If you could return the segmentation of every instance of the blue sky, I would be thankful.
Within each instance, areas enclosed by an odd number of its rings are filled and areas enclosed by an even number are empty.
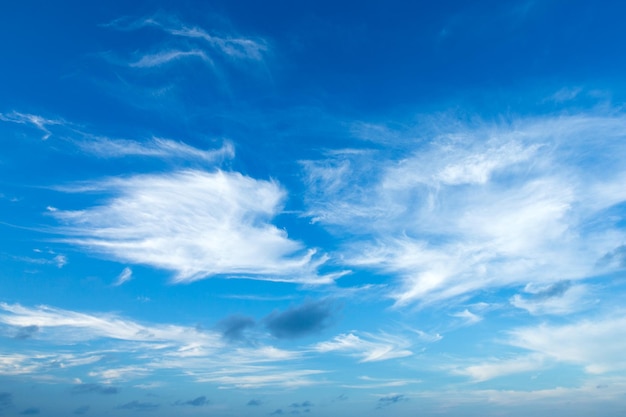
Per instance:
[[[626,279],[626,147],[624,7],[616,1],[555,1],[389,2],[188,1],[126,2],[5,2],[0,18],[0,216],[0,415],[84,416],[266,416],[270,415],[369,416],[488,416],[623,415],[626,408]]]

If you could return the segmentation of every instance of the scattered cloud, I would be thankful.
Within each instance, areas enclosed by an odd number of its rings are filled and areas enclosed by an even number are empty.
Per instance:
[[[58,231],[70,236],[65,241],[102,253],[120,261],[146,265],[175,272],[174,282],[188,282],[220,274],[264,280],[317,284],[332,282],[338,275],[318,275],[316,269],[327,260],[326,256],[315,256],[315,250],[306,251],[301,243],[289,239],[285,231],[271,225],[270,220],[279,213],[286,193],[276,182],[257,180],[234,172],[186,170],[167,174],[143,175],[113,179],[92,186],[113,192],[115,196],[102,205],[78,211],[57,211],[49,214],[68,225]],[[84,190],[83,186],[72,191]]]
[[[134,400],[135,401],[132,401],[116,407],[117,409],[136,410],[146,410],[144,411],[152,410],[156,410],[161,405],[157,404],[151,403]]]
[[[31,407],[24,410],[19,413],[21,415],[35,415],[40,414],[40,409],[35,407]]]
[[[278,338],[288,339],[306,336],[320,331],[326,327],[333,311],[333,305],[327,301],[310,301],[298,306],[292,307],[283,312],[274,312],[265,318],[265,324],[272,335]]]
[[[210,402],[205,396],[201,396],[194,399],[185,401],[180,401],[180,400],[175,402],[174,405],[185,406],[191,406],[196,407],[205,406],[210,404]]]
[[[126,266],[118,276],[115,283],[112,285],[116,286],[119,286],[132,279],[132,269]]]
[[[295,408],[309,408],[313,406],[313,405],[314,404],[307,400],[300,403],[293,403],[288,407]]]
[[[263,404],[264,403],[260,400],[256,399],[252,399],[245,405],[250,406],[259,406]]]
[[[73,386],[71,392],[74,394],[79,394],[94,393],[108,395],[115,394],[119,394],[119,389],[113,386],[94,383],[84,383]]]
[[[408,342],[401,338],[387,334],[374,335],[365,333],[364,336],[370,340],[364,339],[352,333],[338,335],[330,341],[321,342],[312,347],[316,352],[346,352],[352,356],[360,357],[360,362],[375,362],[405,357],[414,354],[407,349],[410,345]]]

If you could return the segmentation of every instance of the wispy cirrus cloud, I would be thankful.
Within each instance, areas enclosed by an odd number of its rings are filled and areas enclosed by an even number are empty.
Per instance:
[[[132,278],[132,271],[129,267],[125,267],[121,273],[118,276],[114,284],[112,285],[116,286],[119,286],[131,280]]]
[[[52,134],[49,128],[56,125],[66,125],[65,121],[58,119],[51,119],[43,117],[39,115],[17,112],[13,111],[9,113],[0,113],[0,121],[29,125],[43,132],[42,140],[47,140]]]
[[[118,19],[104,26],[110,27],[116,29],[129,31],[149,27],[157,28],[177,37],[202,40],[212,47],[224,54],[234,58],[241,58],[257,60],[262,59],[264,53],[268,48],[268,44],[264,39],[258,38],[247,37],[236,35],[222,35],[212,34],[200,27],[186,24],[171,15],[157,14],[156,16],[134,20],[130,20],[127,18]]]
[[[363,338],[353,333],[341,334],[331,340],[318,343],[311,348],[319,353],[336,352],[344,352],[351,356],[360,358],[359,362],[375,362],[411,356],[413,353],[407,349],[410,345],[407,341],[397,336],[386,334],[375,335],[364,333]]]
[[[175,158],[189,160],[199,160],[207,162],[217,162],[221,159],[228,159],[233,158],[235,153],[233,143],[226,141],[220,148],[213,150],[203,150],[193,147],[182,142],[169,139],[159,138],[155,138],[145,141],[140,141],[124,139],[114,139],[103,137],[98,137],[91,135],[85,135],[79,140],[74,141],[75,145],[84,151],[99,157],[106,158],[137,156],[168,158]]]
[[[421,122],[420,141],[405,139],[396,153],[379,151],[328,153],[326,159],[304,161],[305,180],[309,187],[308,215],[323,225],[351,236],[343,245],[341,255],[347,265],[380,271],[397,277],[399,285],[390,294],[398,306],[416,303],[423,305],[475,293],[479,290],[526,284],[548,285],[562,280],[578,280],[619,268],[616,262],[602,264],[599,260],[622,245],[626,235],[624,228],[602,215],[626,200],[626,170],[621,162],[626,155],[624,136],[626,117],[617,113],[608,115],[586,114],[520,119],[505,123],[467,123],[444,118]],[[607,220],[600,222],[594,221],[598,216]],[[383,128],[379,134],[388,135]]]
[[[174,282],[188,282],[217,275],[275,281],[315,284],[329,283],[342,274],[319,275],[316,269],[328,259],[325,255],[317,255],[314,249],[306,250],[302,243],[289,239],[285,231],[273,226],[269,221],[280,212],[286,193],[276,182],[252,179],[236,172],[187,170],[167,174],[143,175],[108,180],[94,184],[92,188],[112,192],[114,196],[102,205],[77,211],[56,210],[50,214],[67,225],[58,231],[68,236],[63,240],[129,263],[146,265],[175,272]]]
[[[75,394],[84,393],[113,394],[118,392],[113,383],[147,378],[163,370],[181,370],[186,377],[199,382],[210,382],[225,388],[258,388],[270,386],[292,388],[322,383],[315,376],[327,372],[319,369],[297,369],[298,360],[304,358],[309,351],[285,350],[256,341],[253,346],[233,348],[230,344],[224,342],[220,333],[208,331],[200,331],[194,326],[182,326],[166,324],[142,324],[110,314],[99,314],[95,315],[47,307],[31,308],[1,303],[0,325],[14,329],[22,327],[22,323],[36,323],[46,335],[36,339],[41,351],[0,354],[0,375],[30,377],[63,373],[69,368],[78,367],[91,380],[96,382],[84,383],[79,380],[72,390]],[[106,342],[108,350],[94,351],[92,345],[95,341]],[[105,360],[110,354],[117,355],[124,353],[124,361]]]
[[[164,65],[174,61],[186,58],[196,58],[209,64],[212,64],[212,61],[204,51],[200,50],[169,50],[165,51],[162,51],[158,53],[148,55],[144,55],[138,60],[129,64],[130,67],[141,68],[145,68],[156,67]]]

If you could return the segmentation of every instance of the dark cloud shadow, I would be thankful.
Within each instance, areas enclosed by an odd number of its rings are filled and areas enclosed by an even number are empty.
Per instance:
[[[252,400],[248,401],[247,406],[259,406],[263,404],[264,403],[260,400],[254,399],[250,399]]]
[[[245,331],[253,327],[257,324],[253,318],[241,315],[232,315],[218,322],[216,327],[221,333],[223,338],[227,339],[229,341],[234,342],[246,340]]]
[[[35,407],[32,407],[28,408],[19,413],[21,415],[35,415],[40,414],[40,409]]]
[[[74,394],[79,394],[94,393],[108,395],[115,394],[119,394],[119,389],[115,387],[111,386],[93,383],[87,383],[83,384],[79,384],[72,387],[71,392]]]
[[[174,405],[181,406],[192,406],[196,407],[203,406],[210,404],[210,402],[205,396],[201,396],[194,399],[186,401],[182,401],[180,400],[175,402]]]
[[[119,409],[134,410],[139,410],[146,411],[155,410],[161,406],[159,404],[140,402],[136,400],[124,404],[117,407],[115,408]]]
[[[15,339],[23,340],[28,339],[34,336],[40,330],[39,326],[35,325],[29,325],[31,326],[26,326],[19,328],[17,332],[14,336]]]
[[[272,335],[278,338],[288,339],[300,337],[319,332],[327,326],[333,311],[333,307],[329,301],[312,301],[306,302],[300,306],[292,307],[283,312],[276,311],[272,313],[264,319],[265,325]]]
[[[380,409],[400,402],[407,401],[408,401],[408,398],[401,394],[394,394],[392,395],[391,395],[379,398],[378,403],[376,409]]]

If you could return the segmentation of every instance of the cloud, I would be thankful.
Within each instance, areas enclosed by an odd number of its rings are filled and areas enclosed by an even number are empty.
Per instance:
[[[190,26],[181,22],[174,17],[161,14],[152,17],[136,20],[122,19],[118,19],[104,26],[126,31],[137,30],[148,27],[157,28],[173,36],[183,38],[192,41],[200,41],[202,45],[207,46],[213,51],[221,54],[231,59],[241,60],[262,61],[264,55],[268,50],[268,43],[264,39],[258,38],[246,37],[238,35],[230,35],[222,36],[210,33],[202,28],[195,26]]]
[[[288,407],[295,408],[309,408],[313,406],[313,405],[314,404],[307,400],[301,403],[293,403]]]
[[[406,128],[401,132],[405,138],[397,148],[355,153],[327,154],[324,159],[306,161],[302,165],[307,186],[307,214],[316,222],[346,237],[336,256],[349,267],[372,270],[395,277],[397,284],[390,294],[398,307],[416,303],[422,306],[473,294],[478,291],[526,284],[529,276],[539,285],[550,285],[556,282],[580,280],[619,268],[620,261],[597,262],[606,254],[623,245],[626,235],[610,212],[626,200],[626,169],[622,162],[626,155],[626,117],[616,112],[605,116],[589,114],[547,116],[492,123],[473,122],[467,123],[447,117],[424,119],[412,131]]]
[[[453,317],[457,317],[462,319],[465,321],[465,325],[472,325],[477,323],[481,321],[482,317],[477,315],[477,314],[471,312],[467,309],[464,310],[464,311],[457,313],[452,314]]]
[[[256,323],[254,319],[249,317],[239,315],[235,315],[226,318],[222,320],[217,324],[217,328],[221,330],[223,337],[231,341],[239,341],[245,339],[244,332],[248,329],[254,327]]]
[[[16,112],[14,111],[7,114],[0,113],[0,121],[10,122],[14,123],[30,125],[43,132],[42,140],[46,140],[53,134],[47,127],[57,125],[65,125],[65,122],[61,120],[49,119],[36,115]]]
[[[117,409],[138,410],[146,411],[150,410],[154,410],[158,408],[159,408],[159,404],[150,403],[146,402],[142,402],[135,400],[133,401],[132,401],[116,407]]]
[[[281,349],[258,342],[249,347],[235,347],[224,342],[220,333],[184,326],[165,324],[142,324],[111,314],[88,314],[43,306],[32,308],[0,303],[0,323],[10,328],[36,325],[45,330],[39,340],[47,346],[46,352],[9,353],[0,355],[0,374],[31,376],[46,374],[52,375],[69,367],[85,366],[84,373],[101,383],[76,385],[72,391],[76,393],[86,393],[113,394],[115,389],[110,384],[116,381],[127,381],[147,377],[161,370],[180,370],[189,378],[199,383],[212,382],[223,388],[247,388],[272,387],[291,388],[308,386],[320,383],[315,377],[325,371],[314,369],[297,369],[297,365],[307,352]],[[102,360],[112,353],[124,355],[124,365],[110,365],[110,361]],[[103,351],[94,350],[95,343],[106,343],[109,348]]]
[[[562,315],[585,309],[598,302],[590,297],[590,291],[588,285],[574,285],[569,281],[555,282],[557,283],[536,287],[538,286],[527,285],[524,290],[526,296],[519,294],[514,295],[510,300],[511,304],[518,308],[526,310],[532,315],[553,314]]]
[[[282,409],[277,409],[275,410],[271,413],[268,415],[283,415],[284,413]]]
[[[167,51],[163,51],[156,54],[142,56],[139,60],[130,64],[131,67],[143,68],[147,68],[159,66],[169,63],[173,61],[185,58],[194,57],[211,64],[212,60],[207,55],[204,51],[200,50],[180,51],[182,50],[169,50]]]
[[[115,283],[112,285],[116,286],[119,286],[132,279],[132,269],[128,267],[125,267],[121,273],[118,276]]]
[[[319,332],[328,325],[328,321],[332,313],[333,309],[332,305],[326,301],[310,301],[298,306],[292,307],[283,312],[274,312],[264,319],[265,324],[272,335],[278,338],[290,339],[300,337]]]
[[[256,399],[252,399],[245,405],[250,406],[259,406],[263,404],[264,403],[260,400]]]
[[[186,401],[180,401],[180,400],[175,402],[174,405],[187,406],[191,406],[196,407],[209,405],[210,401],[204,396],[201,396],[194,399]]]
[[[338,335],[330,341],[321,342],[312,347],[315,351],[324,353],[329,352],[346,352],[353,356],[360,357],[359,362],[376,362],[404,357],[412,355],[412,352],[406,349],[409,345],[406,341],[398,337],[386,334],[377,335],[367,334],[363,334],[371,340],[366,340],[352,333]]]
[[[79,407],[74,410],[74,414],[80,415],[84,415],[85,414],[90,410],[90,406],[85,405]]]
[[[376,408],[378,409],[382,408],[405,401],[409,401],[408,400],[405,395],[399,394],[391,394],[382,397],[378,399],[378,404]]]
[[[33,325],[28,326],[20,327],[14,337],[16,339],[23,340],[28,339],[34,336],[40,330],[39,326]]]
[[[582,366],[587,373],[594,374],[599,374],[626,369],[626,361],[623,354],[626,348],[626,319],[621,311],[615,311],[610,316],[581,320],[570,324],[556,325],[542,324],[537,326],[521,327],[509,331],[510,339],[506,342],[513,346],[534,352],[555,361]]]
[[[488,361],[458,369],[454,369],[453,373],[470,377],[475,382],[480,382],[485,381],[503,376],[520,373],[538,370],[543,368],[545,364],[545,358],[540,355],[533,355],[519,356],[512,359],[502,360],[496,360]]]
[[[71,392],[74,394],[79,394],[94,393],[108,395],[114,394],[118,394],[119,392],[118,388],[109,385],[105,385],[93,383],[83,383],[85,384],[80,384],[73,386]]]
[[[149,140],[141,141],[122,139],[114,139],[81,133],[80,139],[73,142],[84,151],[102,158],[112,158],[132,156],[154,157],[172,159],[174,158],[183,159],[187,161],[196,160],[213,163],[223,159],[228,159],[233,158],[235,153],[233,143],[225,141],[219,149],[211,150],[204,150],[198,149],[180,141],[176,141],[169,139],[155,137]]]
[[[289,239],[285,231],[273,226],[269,221],[280,212],[286,193],[276,182],[257,180],[234,172],[186,170],[168,174],[142,175],[108,180],[91,186],[114,193],[114,197],[99,206],[77,211],[56,211],[49,214],[68,225],[58,231],[70,236],[64,241],[107,255],[119,261],[146,265],[175,272],[174,282],[188,282],[221,274],[233,277],[243,277],[263,280],[317,284],[332,282],[339,274],[319,276],[316,269],[327,260],[326,256],[315,256],[315,250],[306,250],[301,243]],[[82,186],[70,191],[85,190]]]
[[[200,333],[193,328],[169,325],[152,327],[143,325],[111,315],[104,314],[92,315],[43,306],[33,309],[27,308],[17,304],[11,305],[4,303],[0,303],[0,309],[5,312],[0,314],[0,323],[16,326],[36,326],[50,330],[59,329],[64,329],[64,334],[66,341],[87,340],[104,337],[121,340],[151,342],[176,341],[180,343],[202,342],[215,346],[222,345],[218,341],[216,336],[204,332]]]
[[[24,410],[19,413],[21,415],[33,415],[40,414],[40,409],[35,407],[31,407]]]

